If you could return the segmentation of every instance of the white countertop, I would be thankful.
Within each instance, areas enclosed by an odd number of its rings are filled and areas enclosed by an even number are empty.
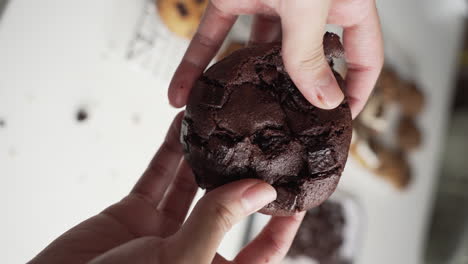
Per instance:
[[[163,27],[157,25],[157,17],[152,21],[139,20],[142,16],[144,0],[133,1],[117,0],[45,0],[39,1],[11,0],[0,22],[0,119],[5,120],[5,126],[0,128],[0,203],[3,210],[0,220],[0,247],[4,249],[0,257],[3,263],[22,263],[33,257],[54,238],[82,220],[98,212],[126,194],[144,169],[163,138],[167,127],[178,110],[169,107],[166,96],[167,86],[170,76],[184,50],[186,42],[176,39]],[[432,10],[425,0],[381,1],[380,8],[386,35],[391,37],[390,54],[393,45],[398,44],[413,60],[417,66],[414,73],[429,96],[429,106],[419,122],[424,129],[425,146],[410,158],[415,164],[415,180],[407,192],[399,193],[361,169],[353,161],[349,162],[339,188],[356,195],[364,208],[367,220],[362,246],[356,263],[421,263],[424,236],[437,172],[440,144],[449,102],[457,43],[461,35],[461,18],[449,15],[429,20]],[[233,256],[241,240],[243,226],[239,225],[230,233],[220,250],[227,257]],[[80,106],[88,110],[90,118],[82,123],[76,123],[75,114]],[[128,42],[136,36],[136,32],[155,40],[152,45],[140,40]],[[404,60],[395,59],[394,65],[405,64]],[[138,21],[151,24],[138,27]],[[171,52],[154,52],[165,49]]]

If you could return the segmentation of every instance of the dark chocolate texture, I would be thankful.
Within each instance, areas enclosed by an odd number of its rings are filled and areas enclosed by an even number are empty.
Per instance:
[[[337,264],[350,263],[344,260],[340,254],[340,249],[343,243],[344,237],[345,218],[342,206],[341,204],[334,202],[326,201],[321,205],[308,211],[300,227],[289,251],[287,256],[293,258],[301,256],[311,258],[319,263],[330,264]]]
[[[264,44],[239,50],[209,68],[193,87],[183,120],[181,140],[184,146],[185,156],[192,168],[199,186],[209,191],[223,184],[246,178],[259,178],[274,186],[278,194],[277,200],[264,207],[260,212],[276,215],[289,215],[317,206],[329,197],[335,189],[346,162],[351,136],[351,113],[346,100],[334,110],[322,110],[311,105],[298,90],[284,69],[279,44]],[[324,42],[326,55],[332,65],[332,59],[343,55],[342,47],[337,36],[327,32]],[[336,78],[343,90],[344,86],[342,78],[335,72]]]

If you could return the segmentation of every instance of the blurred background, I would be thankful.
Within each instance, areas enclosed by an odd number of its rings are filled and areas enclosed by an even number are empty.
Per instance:
[[[73,1],[69,0],[0,0],[0,180],[1,215],[0,220],[0,262],[5,263],[24,263],[34,256],[57,236],[126,195],[144,169],[162,141],[168,126],[178,110],[169,106],[166,94],[169,81],[188,44],[189,39],[197,25],[201,11],[188,7],[188,16],[169,4],[167,0],[94,0]],[[468,108],[468,57],[467,2],[463,0],[384,0],[378,2],[385,42],[386,64],[367,107],[356,121],[350,157],[337,192],[327,204],[310,213],[309,221],[302,228],[286,263],[468,263]],[[232,258],[247,239],[256,233],[267,219],[258,215],[238,225],[227,235],[220,248],[221,255]],[[241,17],[224,44],[218,58],[244,45],[249,33],[250,17]],[[336,27],[330,26],[330,30],[341,31]]]

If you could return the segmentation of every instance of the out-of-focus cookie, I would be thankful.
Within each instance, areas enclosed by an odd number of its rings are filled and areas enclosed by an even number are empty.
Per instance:
[[[400,120],[397,130],[398,142],[399,147],[405,151],[412,151],[418,148],[421,144],[422,140],[422,136],[421,132],[412,118],[405,117]]]
[[[207,0],[157,0],[157,6],[158,12],[162,20],[169,29],[171,31],[177,35],[186,38],[190,39],[194,35],[201,20],[204,11],[209,1]]]
[[[425,104],[425,100],[424,95],[414,82],[404,82],[400,89],[399,96],[399,100],[401,105],[402,115],[410,117],[415,117],[421,113],[423,109]]]
[[[406,188],[410,182],[411,174],[410,168],[407,160],[403,153],[387,147],[371,139],[364,140],[362,139],[357,139],[352,142],[350,149],[350,153],[361,166],[371,171],[376,175],[381,177],[397,188],[401,190]]]
[[[380,162],[380,166],[375,171],[375,173],[391,183],[398,189],[405,189],[409,185],[411,178],[411,174],[410,167],[406,158],[402,152],[393,150],[382,145],[373,145],[373,148],[379,158]]]
[[[312,209],[307,212],[288,253],[286,262],[290,263],[317,263],[338,264],[350,263],[343,258],[342,252],[346,234],[345,231],[347,222],[345,210],[342,204],[328,200],[318,207]],[[302,262],[301,259],[306,261]]]
[[[389,128],[390,122],[386,113],[386,107],[388,107],[388,104],[386,104],[382,94],[376,91],[372,96],[370,96],[368,101],[365,107],[357,118],[356,122],[361,124],[361,125],[366,127],[370,129],[371,134],[376,135],[384,132]]]
[[[358,135],[357,137],[354,129],[353,134],[352,142],[350,148],[350,153],[356,160],[360,165],[369,170],[373,171],[379,168],[381,162],[379,158],[375,152],[370,146],[367,139],[361,138]]]
[[[401,81],[396,72],[393,70],[387,67],[386,67],[382,69],[382,70],[377,82],[376,87],[377,90],[380,90],[383,99],[385,103],[388,103],[397,100],[399,94],[399,90],[401,85]]]
[[[423,93],[418,88],[414,82],[406,81],[402,80],[394,70],[386,66],[382,71],[376,85],[374,93],[370,97],[366,106],[353,124],[357,140],[353,140],[350,149],[351,155],[365,168],[369,170],[393,184],[396,188],[403,189],[408,185],[411,179],[411,171],[409,162],[406,157],[407,154],[419,147],[422,143],[422,131],[418,129],[415,120],[422,111],[425,105],[425,98]],[[391,136],[395,135],[395,140],[390,140],[390,145],[384,145],[383,142],[389,142],[384,137],[390,136],[386,133],[391,129],[393,133],[389,135]],[[400,111],[393,113],[394,107],[398,107]],[[400,116],[393,115],[398,113]]]

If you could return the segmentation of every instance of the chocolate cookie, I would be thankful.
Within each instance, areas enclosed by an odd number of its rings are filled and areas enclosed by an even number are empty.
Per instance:
[[[277,215],[290,215],[319,205],[333,193],[346,163],[352,130],[350,109],[346,100],[334,110],[322,110],[310,104],[298,90],[284,69],[279,44],[265,44],[239,50],[212,66],[196,83],[191,93],[183,121],[181,140],[184,146],[185,156],[192,168],[199,186],[209,191],[223,184],[246,178],[258,178],[272,185],[277,191],[277,200],[269,204],[260,211],[263,213]],[[333,65],[333,58],[343,54],[341,45],[335,34],[327,33],[324,40],[326,54],[330,64]],[[342,89],[345,85],[339,74],[335,73],[336,78]]]
[[[376,87],[378,87],[380,91],[382,97],[384,101],[384,103],[389,103],[395,101],[398,97],[398,92],[401,86],[401,81],[398,77],[397,73],[388,67],[384,67],[381,72],[376,84]]]
[[[377,156],[380,161],[380,165],[375,171],[376,174],[382,177],[386,180],[393,184],[396,188],[401,190],[407,188],[411,181],[411,171],[408,159],[403,152],[386,147],[382,145],[376,144],[371,144]]]
[[[425,104],[425,97],[422,92],[414,82],[404,82],[399,92],[400,93],[399,97],[403,115],[409,117],[416,117],[421,113],[424,108]]]
[[[336,264],[349,263],[340,256],[340,250],[343,244],[344,239],[345,217],[342,205],[336,202],[326,201],[321,205],[308,211],[300,227],[288,253],[287,256],[292,258],[303,257],[311,258],[311,263],[319,262],[318,263]]]
[[[422,140],[422,134],[415,121],[413,118],[404,117],[400,121],[397,128],[398,144],[401,149],[408,152],[416,149],[421,146]]]

